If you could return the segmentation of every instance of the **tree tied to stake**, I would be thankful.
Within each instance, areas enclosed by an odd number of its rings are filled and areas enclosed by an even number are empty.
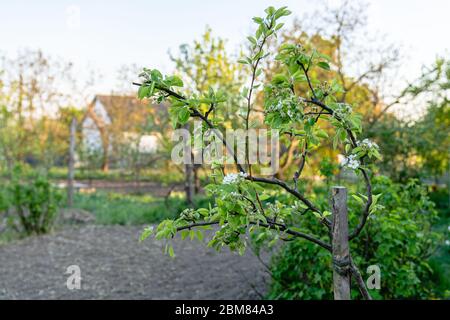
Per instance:
[[[270,240],[269,245],[279,240],[291,240],[299,238],[312,242],[331,253],[331,231],[330,211],[320,209],[298,189],[298,185],[309,154],[325,140],[332,139],[334,148],[343,145],[346,155],[344,166],[361,174],[366,186],[366,195],[353,195],[361,204],[362,209],[359,222],[349,234],[350,240],[358,236],[366,224],[369,215],[381,207],[377,204],[378,195],[373,195],[369,174],[369,162],[380,157],[377,145],[369,140],[358,141],[356,136],[361,134],[361,118],[350,105],[338,101],[335,95],[343,92],[337,81],[327,83],[311,77],[311,71],[315,68],[330,70],[330,58],[314,50],[308,50],[301,45],[286,43],[281,45],[275,58],[283,66],[284,72],[273,76],[270,82],[263,85],[261,61],[269,57],[269,53],[264,51],[265,45],[270,37],[276,37],[277,31],[283,27],[279,19],[292,13],[284,7],[277,9],[270,7],[265,10],[266,16],[252,18],[257,25],[256,35],[248,37],[250,50],[249,55],[238,61],[250,69],[249,87],[244,88],[242,94],[245,104],[243,115],[245,129],[249,129],[256,91],[262,89],[264,94],[264,121],[266,125],[301,141],[298,145],[302,148],[300,165],[296,171],[291,183],[272,177],[263,177],[254,175],[249,159],[248,139],[246,145],[245,165],[238,163],[234,150],[228,145],[220,127],[220,119],[215,112],[226,100],[226,92],[211,89],[201,95],[186,96],[180,91],[184,84],[178,76],[164,76],[156,69],[145,69],[140,75],[144,82],[133,84],[139,86],[138,98],[150,98],[160,102],[167,101],[173,126],[183,125],[191,118],[201,118],[205,128],[213,130],[233,157],[238,172],[226,174],[222,163],[212,163],[214,183],[207,185],[205,189],[214,200],[208,208],[185,209],[177,219],[166,219],[155,228],[149,227],[142,232],[141,241],[152,235],[157,239],[171,239],[179,232],[182,238],[203,239],[203,230],[210,229],[212,225],[219,225],[208,245],[218,250],[225,245],[243,255],[247,245],[247,233],[255,235],[257,240]],[[321,236],[304,233],[295,223],[304,214],[314,214],[325,230]],[[286,203],[266,201],[273,195],[263,185],[278,187],[276,192],[288,192],[292,197],[292,203]],[[354,276],[364,298],[371,298],[356,266],[353,262],[347,267]],[[308,89],[307,96],[299,96],[294,88],[304,84]],[[330,137],[320,124],[334,127],[334,137]],[[174,257],[173,246],[167,243],[165,252]]]

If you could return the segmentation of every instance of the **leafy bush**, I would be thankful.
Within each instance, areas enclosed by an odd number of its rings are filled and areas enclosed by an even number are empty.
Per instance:
[[[36,234],[44,234],[49,232],[53,225],[62,197],[59,191],[51,185],[47,178],[43,177],[39,177],[31,181],[24,181],[15,176],[6,191],[9,202],[7,208],[14,211],[13,222],[18,221],[22,229],[27,235]]]
[[[448,188],[435,188],[433,187],[429,194],[431,200],[436,204],[436,208],[441,212],[443,213],[444,217],[449,218],[450,216],[450,203],[449,196],[450,192]]]
[[[432,230],[432,226],[438,216],[433,204],[426,193],[426,189],[418,184],[416,180],[411,180],[405,185],[393,183],[389,178],[382,176],[374,177],[374,194],[383,193],[378,203],[385,208],[370,216],[368,224],[362,234],[351,243],[352,256],[364,272],[369,265],[379,265],[381,272],[381,290],[371,290],[372,297],[385,299],[442,297],[443,293],[436,290],[435,280],[439,278],[430,266],[429,259],[435,250],[441,238],[440,234]],[[315,246],[308,242],[296,240],[285,245],[272,261],[271,270],[273,278],[269,298],[282,299],[332,299],[332,292],[331,281],[332,277],[331,264],[331,257]],[[350,198],[349,205],[351,224],[355,224],[357,220],[354,214],[357,204],[357,199]],[[325,189],[315,189],[316,192],[326,192]],[[353,295],[358,297],[358,291],[354,290]],[[313,223],[302,227],[314,227]],[[327,198],[323,193],[319,198]]]

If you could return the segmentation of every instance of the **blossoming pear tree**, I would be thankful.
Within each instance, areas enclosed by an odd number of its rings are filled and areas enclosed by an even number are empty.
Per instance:
[[[141,73],[142,83],[133,83],[139,86],[138,96],[168,103],[173,126],[183,125],[191,118],[199,118],[203,123],[204,127],[216,133],[224,147],[233,154],[236,172],[225,174],[224,165],[216,162],[211,165],[214,183],[207,185],[206,190],[214,201],[206,208],[184,210],[177,219],[164,220],[156,228],[148,227],[142,232],[141,241],[152,235],[157,239],[167,239],[166,252],[173,257],[174,251],[169,241],[179,232],[183,240],[187,237],[203,240],[203,229],[214,229],[214,234],[208,245],[218,250],[225,245],[242,254],[246,248],[245,236],[249,233],[267,238],[289,240],[300,238],[313,243],[331,253],[332,224],[330,211],[320,209],[298,189],[298,185],[309,154],[325,141],[331,140],[334,148],[342,147],[346,155],[343,165],[360,174],[366,186],[366,195],[354,196],[362,205],[359,222],[348,235],[350,241],[360,234],[367,222],[369,215],[379,208],[376,203],[378,196],[373,195],[369,174],[370,162],[380,156],[377,144],[365,139],[359,142],[356,137],[361,134],[361,117],[355,113],[350,105],[337,102],[335,95],[343,91],[337,82],[325,83],[311,77],[311,71],[315,68],[330,71],[330,57],[313,50],[308,50],[298,43],[286,43],[281,45],[275,58],[283,67],[283,72],[274,76],[269,83],[261,87],[263,76],[262,61],[272,56],[264,48],[271,37],[276,37],[277,32],[284,26],[278,21],[291,13],[284,7],[277,9],[270,7],[265,10],[265,17],[254,17],[253,21],[257,24],[256,33],[248,38],[250,51],[240,62],[250,69],[249,87],[243,90],[244,109],[243,126],[248,130],[251,126],[250,120],[254,107],[256,90],[264,90],[264,121],[267,126],[300,141],[301,161],[291,181],[284,181],[274,177],[256,175],[248,158],[248,138],[246,142],[246,162],[241,164],[223,136],[220,119],[215,116],[215,111],[222,107],[227,93],[211,89],[200,96],[186,96],[182,91],[183,81],[176,76],[163,76],[158,70],[146,69]],[[324,234],[320,236],[306,233],[295,225],[295,221],[304,214],[313,214],[324,228]],[[353,275],[362,295],[366,298],[370,297],[358,268],[350,257],[347,271]],[[290,203],[271,202],[267,201],[270,196],[267,186],[290,195]],[[330,138],[320,123],[331,125],[334,129],[334,136]],[[307,89],[307,94],[300,96],[295,87],[303,84]],[[213,224],[221,227],[212,228]]]

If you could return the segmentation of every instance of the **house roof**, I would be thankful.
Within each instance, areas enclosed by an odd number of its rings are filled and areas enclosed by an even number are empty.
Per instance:
[[[104,126],[106,123],[102,123],[100,115],[96,114],[94,108],[97,101],[104,107],[112,126],[122,131],[133,131],[133,127],[144,125],[147,121],[148,117],[160,117],[167,114],[167,106],[160,104],[152,104],[146,99],[140,100],[133,96],[107,95],[96,95],[88,107],[84,118],[91,117],[95,122],[97,126]]]
[[[126,114],[134,113],[145,114],[147,110],[148,101],[140,100],[135,97],[131,96],[105,95],[96,95],[94,99],[94,103],[97,100],[102,104],[111,120],[113,123],[114,118],[125,113]]]

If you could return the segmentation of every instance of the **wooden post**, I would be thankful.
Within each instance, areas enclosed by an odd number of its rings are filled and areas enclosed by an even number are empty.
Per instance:
[[[192,152],[185,149],[184,152],[189,152],[190,162],[185,164],[185,187],[186,199],[189,205],[193,206],[194,185],[194,164],[192,163],[193,159],[193,157]],[[186,123],[184,127],[185,129],[189,131],[190,127],[189,123]],[[191,143],[190,140],[185,142],[186,143]]]
[[[332,189],[332,199],[331,197],[333,215],[332,232],[332,245],[333,267],[333,277],[334,299],[337,300],[350,300],[350,277],[349,266],[350,260],[348,236],[348,221],[347,198],[347,188],[339,186],[334,186]]]
[[[77,122],[75,117],[73,117],[70,126],[70,133],[69,150],[68,173],[67,196],[67,203],[68,207],[72,207],[73,205],[74,183],[74,174],[75,154],[76,132],[76,126]]]
[[[189,205],[192,205],[193,203],[194,185],[193,164],[186,164],[185,167],[185,185],[186,199]]]

